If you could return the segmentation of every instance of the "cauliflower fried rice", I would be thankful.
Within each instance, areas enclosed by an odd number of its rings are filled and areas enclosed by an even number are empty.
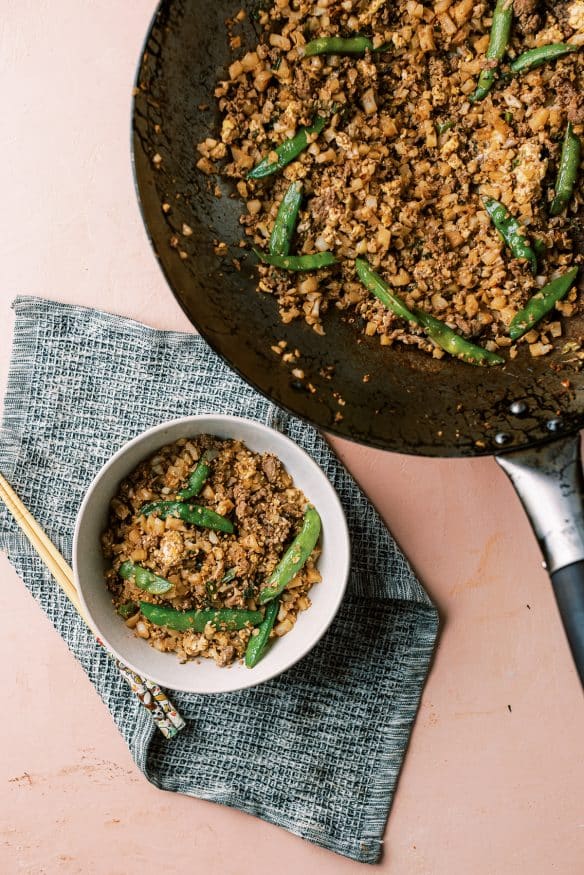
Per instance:
[[[254,453],[238,441],[202,436],[189,440],[183,439],[163,448],[141,464],[121,484],[110,505],[109,524],[102,537],[103,554],[111,563],[105,578],[115,606],[136,605],[125,624],[159,651],[176,651],[181,661],[199,657],[211,658],[222,667],[242,658],[253,630],[221,631],[208,624],[203,632],[179,632],[149,622],[138,610],[139,601],[167,605],[177,610],[235,608],[258,610],[257,594],[301,526],[307,500],[275,455]],[[170,515],[164,520],[155,515],[140,515],[140,510],[146,502],[175,499],[205,450],[215,451],[209,477],[196,502],[234,521],[235,534],[198,528]],[[293,630],[298,614],[310,607],[309,588],[321,579],[316,567],[319,546],[283,592],[272,636],[280,637]],[[129,559],[171,583],[173,588],[163,595],[152,595],[119,575],[120,566]]]
[[[584,58],[579,51],[518,76],[499,79],[484,100],[473,104],[469,98],[485,65],[494,3],[444,0],[432,3],[343,0],[280,0],[255,9],[257,45],[245,45],[239,26],[248,13],[242,10],[226,23],[234,59],[215,92],[222,119],[221,131],[199,145],[198,169],[208,174],[219,172],[232,179],[247,208],[240,220],[248,241],[266,250],[280,202],[292,180],[302,180],[304,195],[293,251],[301,255],[330,250],[341,260],[339,266],[301,275],[260,264],[258,290],[276,297],[282,323],[303,318],[318,334],[326,333],[326,312],[333,307],[342,311],[364,334],[378,337],[381,345],[412,344],[439,358],[444,355],[418,327],[399,318],[371,296],[355,276],[354,259],[362,255],[410,307],[421,308],[494,353],[508,347],[512,359],[518,353],[507,332],[510,321],[540,287],[583,260],[576,248],[584,190],[580,173],[567,211],[553,219],[549,213],[566,124],[571,121],[578,136],[584,133]],[[555,3],[515,0],[512,33],[503,72],[512,59],[531,48],[561,41],[580,46],[584,41],[584,0]],[[546,246],[535,277],[525,262],[513,258],[489,219],[481,199],[485,197],[497,198],[525,227],[528,235]],[[247,179],[250,169],[303,126],[310,125],[318,113],[327,117],[326,127],[291,164],[264,180]],[[582,309],[576,285],[525,338],[533,356],[546,355],[563,333],[561,318]],[[333,55],[303,56],[303,46],[316,37],[358,35],[370,36],[375,50],[360,57]]]

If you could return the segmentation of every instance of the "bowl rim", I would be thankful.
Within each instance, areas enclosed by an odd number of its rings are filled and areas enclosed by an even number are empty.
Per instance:
[[[241,416],[218,413],[206,413],[186,416],[164,421],[143,431],[122,445],[97,472],[89,484],[77,513],[73,538],[72,557],[74,584],[83,609],[85,618],[98,641],[113,655],[134,672],[168,689],[199,695],[219,695],[259,686],[290,669],[306,656],[319,642],[328,630],[336,617],[346,592],[351,566],[351,545],[346,515],[337,491],[319,465],[306,450],[288,436],[266,424]],[[242,423],[267,434],[275,434],[280,441],[288,444],[293,452],[303,457],[303,461],[322,482],[338,512],[342,530],[335,533],[335,552],[342,550],[344,554],[341,558],[343,573],[335,582],[336,597],[333,602],[329,617],[316,636],[300,649],[297,655],[283,667],[274,670],[260,680],[254,680],[251,672],[249,682],[239,681],[229,689],[200,691],[163,681],[144,673],[141,667],[120,654],[110,643],[107,637],[96,623],[87,604],[81,584],[78,563],[78,542],[80,529],[93,493],[97,485],[112,467],[128,452],[151,436],[182,424],[207,421],[233,423]],[[176,658],[176,654],[168,653],[169,658]]]

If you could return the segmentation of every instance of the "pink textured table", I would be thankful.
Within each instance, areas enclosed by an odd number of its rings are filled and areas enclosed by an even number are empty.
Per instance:
[[[385,838],[385,855],[379,870],[394,875],[517,875],[581,875],[584,857],[584,705],[537,546],[512,490],[493,461],[433,461],[376,452],[335,440],[336,449],[378,507],[441,611],[443,632],[403,770]],[[148,245],[135,200],[128,152],[130,97],[135,64],[154,5],[152,1],[80,3],[76,0],[22,0],[4,4],[0,33],[1,148],[2,164],[0,377],[4,386],[12,328],[11,298],[18,293],[34,294],[122,313],[158,327],[191,330],[167,288]],[[0,660],[3,667],[3,715],[0,772],[0,872],[136,875],[148,872],[212,871],[221,875],[239,875],[252,862],[255,875],[358,872],[362,866],[315,847],[275,827],[227,808],[155,790],[137,771],[106,710],[83,673],[5,559],[0,556]]]

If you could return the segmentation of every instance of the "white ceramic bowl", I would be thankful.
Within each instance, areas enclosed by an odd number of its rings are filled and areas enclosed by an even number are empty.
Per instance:
[[[340,605],[347,583],[350,561],[349,537],[345,517],[337,494],[317,464],[291,440],[274,430],[250,420],[224,415],[200,415],[171,421],[148,430],[122,447],[95,477],[86,494],[77,518],[73,548],[73,566],[76,586],[93,629],[106,646],[131,668],[167,688],[200,693],[216,693],[232,691],[259,684],[288,669],[311,650],[329,627]],[[109,503],[119,484],[138,464],[164,446],[184,437],[190,438],[201,434],[242,440],[253,451],[274,453],[281,460],[297,486],[316,507],[322,519],[322,552],[318,565],[323,580],[310,590],[311,608],[299,615],[293,631],[275,641],[254,669],[238,664],[222,668],[207,659],[180,664],[175,653],[160,653],[131,632],[117,615],[104,579],[105,561],[101,552],[100,535],[106,527]]]

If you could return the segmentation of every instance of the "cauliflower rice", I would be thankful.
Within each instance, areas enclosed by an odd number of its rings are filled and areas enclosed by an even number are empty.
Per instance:
[[[102,537],[103,554],[111,563],[105,578],[116,608],[131,603],[137,606],[140,601],[167,605],[178,610],[233,608],[259,609],[256,600],[260,585],[267,579],[301,526],[307,500],[275,455],[250,451],[242,442],[203,435],[189,440],[184,438],[164,448],[138,466],[123,482],[111,502],[108,526]],[[198,657],[214,659],[219,666],[226,666],[242,658],[253,629],[246,628],[240,631],[218,631],[208,623],[204,632],[177,632],[151,623],[136,609],[125,623],[157,650],[177,652],[181,662]],[[218,453],[211,463],[211,473],[196,502],[234,521],[234,535],[196,528],[175,517],[142,516],[139,512],[145,502],[174,499],[205,450],[214,450]],[[292,630],[299,613],[312,605],[307,591],[321,579],[316,566],[319,546],[282,594],[279,613],[271,635],[280,637]],[[124,580],[117,571],[126,559],[135,562],[171,582],[174,588],[161,597],[139,589],[132,580]],[[221,582],[227,571],[234,571],[235,578],[225,584]]]

